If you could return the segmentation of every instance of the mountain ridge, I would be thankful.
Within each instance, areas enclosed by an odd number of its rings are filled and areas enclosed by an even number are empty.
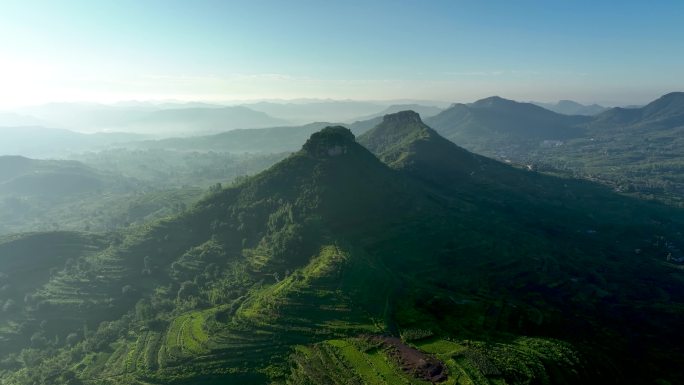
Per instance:
[[[594,125],[605,127],[617,124],[631,126],[656,125],[663,128],[671,128],[680,125],[684,125],[684,92],[673,92],[664,95],[657,99],[642,107],[636,108],[614,108],[607,111],[596,116],[596,121]]]
[[[598,104],[585,105],[571,100],[564,99],[555,103],[551,103],[531,102],[554,112],[569,115],[580,115],[593,116],[598,114],[607,110],[607,108]]]

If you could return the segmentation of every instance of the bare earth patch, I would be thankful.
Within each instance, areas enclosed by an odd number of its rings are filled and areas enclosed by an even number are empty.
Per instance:
[[[399,364],[402,369],[407,373],[411,374],[417,378],[436,383],[445,382],[448,378],[448,371],[446,367],[440,360],[407,345],[397,337],[379,336],[373,336],[369,339],[374,342],[380,342],[384,347],[388,348],[389,353]]]

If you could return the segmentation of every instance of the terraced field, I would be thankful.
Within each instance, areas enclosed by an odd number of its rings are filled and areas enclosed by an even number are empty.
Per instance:
[[[93,377],[129,376],[152,383],[184,382],[197,377],[197,373],[231,382],[239,378],[262,383],[265,374],[272,377],[274,373],[283,378],[287,372],[287,362],[282,359],[291,353],[292,346],[305,345],[330,339],[365,333],[377,333],[383,331],[372,323],[369,314],[353,308],[351,298],[340,289],[340,285],[353,285],[357,282],[347,282],[340,274],[341,267],[349,263],[349,255],[335,246],[326,246],[310,264],[275,283],[258,285],[247,294],[228,303],[201,310],[194,310],[175,316],[162,332],[148,330],[139,333],[135,339],[120,340],[113,344],[111,353],[101,353],[92,359],[90,366],[99,368],[92,373]],[[392,372],[386,369],[386,375]]]
[[[165,372],[179,375],[177,364],[182,361],[176,352],[193,352],[193,361],[183,362],[183,366],[196,365],[198,370],[210,373],[220,373],[230,366],[234,372],[249,371],[246,362],[251,362],[251,367],[261,367],[263,371],[278,371],[284,373],[284,362],[275,358],[289,354],[291,346],[310,343],[331,338],[378,331],[369,321],[368,314],[352,311],[350,299],[339,290],[331,289],[328,280],[340,278],[335,276],[339,267],[334,264],[345,262],[347,256],[342,251],[333,247],[326,247],[321,250],[321,255],[302,271],[297,272],[274,284],[255,289],[230,317],[228,322],[217,322],[217,314],[235,306],[222,306],[176,318],[167,332],[161,354],[160,362],[169,362]]]
[[[182,315],[174,319],[166,334],[164,347],[166,360],[170,363],[182,360],[191,357],[204,354],[209,350],[206,347],[208,336],[204,328],[206,317],[213,315],[213,312],[203,311],[205,312],[193,312]]]
[[[568,345],[558,341],[523,337],[508,343],[487,343],[472,341],[463,341],[457,342],[440,339],[431,339],[414,345],[415,349],[433,356],[448,367],[448,375],[447,380],[439,383],[445,385],[489,385],[551,383],[548,373],[556,373],[559,368],[576,373],[581,370],[583,364],[578,356]],[[379,343],[383,339],[376,337],[361,337],[357,338],[328,340],[318,344],[298,348],[293,358],[293,368],[289,384],[298,385],[328,384],[332,385],[353,384],[389,384],[426,385],[432,383],[416,377],[413,371],[407,371],[399,366],[396,356],[391,353],[392,349],[385,344]],[[577,378],[578,383],[582,383],[581,379]]]
[[[125,364],[126,372],[133,372],[140,371],[144,372],[157,370],[159,367],[158,356],[159,358],[159,351],[162,345],[162,341],[163,335],[157,332],[151,332],[142,332],[136,341],[132,349],[129,350],[127,355]]]
[[[388,332],[384,319],[386,293],[390,290],[389,282],[377,281],[376,297],[366,296],[377,305],[375,313],[360,311],[370,306],[354,306],[351,287],[370,284],[378,268],[367,258],[359,259],[335,246],[326,246],[307,266],[272,284],[255,286],[248,294],[228,304],[188,312],[175,316],[163,331],[143,330],[134,338],[120,339],[112,345],[110,351],[92,355],[84,360],[91,371],[87,377],[104,381],[110,378],[128,378],[131,383],[159,383],[190,384],[201,376],[229,382],[263,383],[264,378],[285,377],[289,371],[282,359],[292,353],[291,347],[297,345],[290,384],[380,384],[425,385],[431,383],[414,376],[401,367],[391,347],[369,338],[347,338],[351,335],[368,335]],[[520,338],[510,343],[492,344],[470,341],[456,342],[433,338],[419,341],[412,346],[439,359],[449,370],[445,385],[476,385],[524,383],[532,379],[543,379],[549,369],[557,366],[578,367],[582,364],[569,346],[555,341]],[[65,296],[74,295],[64,285]],[[343,272],[354,271],[353,276],[346,276]]]
[[[351,364],[354,370],[362,379],[365,384],[429,384],[429,382],[424,381],[410,377],[404,374],[394,361],[388,356],[384,350],[378,347],[372,348],[366,351],[362,351],[358,345],[354,345],[348,340],[333,340],[325,342],[338,349],[344,360]]]
[[[312,346],[299,348],[295,360],[291,383],[296,384],[333,384],[337,385],[356,383],[373,385],[386,384],[409,385],[427,385],[431,383],[413,377],[402,370],[387,353],[387,351],[378,346],[369,345],[362,339],[334,339]]]
[[[580,358],[569,345],[555,340],[520,337],[509,343],[487,343],[475,341],[464,341],[456,342],[444,340],[435,340],[419,343],[415,346],[426,352],[433,354],[444,362],[448,367],[455,384],[464,385],[479,385],[525,383],[536,381],[542,383],[549,383],[548,373],[554,373],[556,368],[563,368],[572,372],[579,372],[583,364]]]

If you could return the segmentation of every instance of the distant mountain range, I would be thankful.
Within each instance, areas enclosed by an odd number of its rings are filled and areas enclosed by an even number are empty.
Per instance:
[[[162,135],[194,135],[223,132],[238,129],[248,129],[270,127],[287,124],[287,121],[269,116],[268,114],[240,106],[217,108],[196,108],[168,109],[151,112],[145,116],[125,124],[123,128],[124,131]]]
[[[264,102],[243,104],[245,106],[257,111],[261,111],[273,116],[285,119],[296,124],[301,124],[320,121],[344,122],[348,123],[380,117],[386,114],[407,110],[413,110],[426,117],[436,114],[448,104],[443,102],[433,101],[400,100],[394,101],[379,101],[375,102],[344,100],[303,100],[299,101]]]
[[[148,104],[135,102],[112,105],[68,103],[56,103],[20,109],[17,113],[40,121],[49,126],[85,132],[102,132],[106,131],[133,132],[161,136],[202,134],[219,132],[240,128],[259,128],[287,124],[286,120],[275,118],[261,112],[238,106],[219,106],[200,103],[180,104]]]
[[[133,132],[164,137],[198,135],[222,132],[237,129],[247,129],[306,124],[319,121],[329,121],[350,122],[367,119],[402,110],[411,109],[428,116],[438,113],[441,109],[429,105],[411,104],[401,104],[391,105],[387,102],[342,101],[326,100],[310,100],[308,101],[258,102],[230,106],[198,102],[151,102],[125,101],[110,105],[90,103],[53,103],[37,106],[21,108],[15,111],[0,113],[0,126],[47,126],[83,132]]]
[[[545,108],[551,111],[567,115],[581,115],[592,116],[600,113],[608,109],[608,108],[597,104],[585,105],[569,100],[562,100],[554,104],[550,103],[532,102],[535,104]]]
[[[296,124],[301,124],[322,121],[333,121],[344,122],[356,119],[358,117],[373,114],[387,107],[385,105],[378,103],[358,101],[332,101],[320,100],[322,101],[298,102],[300,103],[287,102],[281,103],[269,102],[247,103],[242,106],[287,120]]]

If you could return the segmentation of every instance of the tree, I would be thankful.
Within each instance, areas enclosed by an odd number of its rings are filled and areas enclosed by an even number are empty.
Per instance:
[[[222,189],[222,185],[221,183],[217,183],[209,187],[209,192],[213,194],[216,193],[220,192]]]
[[[8,299],[4,304],[2,307],[2,311],[6,313],[8,313],[13,311],[16,309],[16,305],[14,300],[12,299]]]
[[[135,289],[130,285],[126,285],[122,287],[121,292],[124,297],[128,296],[134,293]]]
[[[74,346],[79,340],[79,337],[77,333],[70,333],[66,338],[66,344],[70,346]]]
[[[182,300],[182,299],[186,299],[192,296],[196,296],[199,293],[197,285],[193,282],[189,281],[186,281],[182,283],[180,288],[177,294],[177,299]]]
[[[48,341],[43,332],[36,332],[30,337],[31,346],[34,347],[38,348],[46,346]]]
[[[24,296],[24,301],[25,305],[30,306],[32,306],[36,304],[35,296],[29,293]]]
[[[152,266],[151,257],[146,255],[143,259],[144,266],[142,272],[143,275],[151,275],[151,268]]]
[[[150,319],[154,316],[154,312],[151,305],[150,301],[146,299],[142,299],[138,301],[135,307],[135,313],[137,321],[145,321]]]

